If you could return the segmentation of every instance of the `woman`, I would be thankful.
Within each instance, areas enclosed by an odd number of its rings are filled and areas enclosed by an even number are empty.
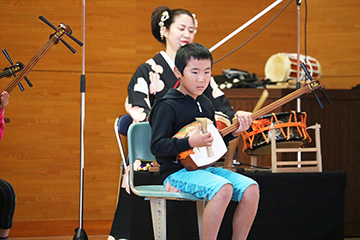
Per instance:
[[[0,142],[2,138],[5,130],[4,113],[4,109],[7,105],[9,101],[9,94],[5,91],[3,91],[0,96]]]
[[[184,9],[173,9],[163,6],[155,9],[152,14],[151,21],[152,34],[157,40],[165,45],[165,51],[156,54],[155,56],[139,66],[133,76],[128,86],[128,97],[125,106],[127,111],[131,116],[135,122],[146,121],[155,100],[164,96],[170,88],[177,88],[179,83],[173,71],[174,67],[174,62],[176,51],[183,45],[193,42],[197,29],[197,22],[195,15]],[[222,119],[227,119],[225,124],[229,124],[228,120],[234,117],[235,112],[222,91],[217,86],[213,78],[210,83],[204,94],[213,102],[216,112],[216,116]]]
[[[13,219],[15,207],[15,203],[16,199],[14,190],[10,183],[0,178],[0,239],[8,239],[8,236],[13,223]],[[5,129],[4,114],[4,107],[8,104],[9,100],[9,94],[5,91],[0,94],[0,141],[1,141]]]

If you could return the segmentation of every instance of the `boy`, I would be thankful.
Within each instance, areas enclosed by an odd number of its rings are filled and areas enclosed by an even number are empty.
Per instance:
[[[161,99],[157,100],[150,115],[149,120],[152,130],[151,150],[160,165],[160,172],[166,191],[178,191],[187,192],[199,197],[205,198],[209,201],[204,211],[203,220],[202,239],[216,239],[226,208],[231,200],[239,202],[233,217],[233,239],[246,239],[256,214],[259,197],[259,189],[257,184],[254,180],[234,172],[221,168],[210,167],[193,171],[187,171],[175,157],[180,153],[195,147],[211,146],[213,139],[210,133],[202,134],[199,129],[189,137],[181,139],[172,138],[181,128],[194,121],[196,117],[205,117],[215,122],[215,114],[213,105],[203,93],[209,83],[211,77],[212,61],[211,53],[203,45],[196,43],[191,43],[183,46],[176,52],[174,73],[180,80],[180,85],[178,89],[172,89]],[[250,116],[238,116],[239,128],[225,137],[224,141],[229,141],[250,127],[252,120]]]

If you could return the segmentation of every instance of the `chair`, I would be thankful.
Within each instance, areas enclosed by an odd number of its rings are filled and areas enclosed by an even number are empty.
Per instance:
[[[197,201],[197,207],[199,234],[200,236],[201,234],[202,214],[206,203],[204,199],[201,199],[187,193],[177,192],[167,192],[163,186],[164,185],[154,185],[134,186],[134,163],[137,159],[150,162],[156,160],[154,155],[150,152],[151,128],[148,122],[143,122],[139,123],[135,123],[130,126],[128,133],[128,146],[129,154],[130,176],[129,182],[131,191],[136,195],[150,200],[150,204],[154,235],[155,240],[166,240],[166,200]]]

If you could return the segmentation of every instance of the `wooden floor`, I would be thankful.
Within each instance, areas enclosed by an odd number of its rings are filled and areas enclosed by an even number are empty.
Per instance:
[[[11,238],[11,240],[72,240],[73,238],[73,236],[64,236],[60,237],[61,236],[57,237],[39,237],[21,238]],[[106,235],[102,236],[88,236],[88,239],[91,240],[107,240],[108,236]],[[346,238],[343,240],[360,240],[360,238]]]
[[[32,237],[26,238],[28,237],[13,238],[9,238],[12,240],[72,240],[74,236],[56,236],[52,237],[50,236],[48,237]],[[107,240],[108,236],[106,235],[98,236],[88,236],[88,239],[91,240]]]
[[[78,224],[78,221],[32,221],[30,222],[14,222],[13,228],[11,229],[10,236],[9,240],[73,240],[74,235],[71,235]],[[107,235],[110,231],[112,223],[111,218],[106,220],[84,220],[83,225],[89,240],[108,240],[109,235]],[[344,238],[344,240],[360,240],[360,237],[355,237],[353,238]]]
[[[79,227],[79,222],[75,220],[62,220],[60,221],[29,221],[19,222],[15,221],[9,235],[9,239],[14,240],[72,240],[75,234],[75,228]],[[111,229],[112,223],[112,219],[108,219],[104,220],[83,220],[83,226],[86,231],[86,234],[90,240],[107,240]]]

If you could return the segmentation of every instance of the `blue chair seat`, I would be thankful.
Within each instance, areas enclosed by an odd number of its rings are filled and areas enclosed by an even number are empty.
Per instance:
[[[151,198],[149,197],[161,198],[172,199],[181,200],[202,201],[204,200],[200,198],[198,198],[188,193],[178,192],[167,192],[163,186],[161,185],[145,185],[143,186],[139,186],[135,187],[135,190],[139,192],[139,196],[144,197]]]

